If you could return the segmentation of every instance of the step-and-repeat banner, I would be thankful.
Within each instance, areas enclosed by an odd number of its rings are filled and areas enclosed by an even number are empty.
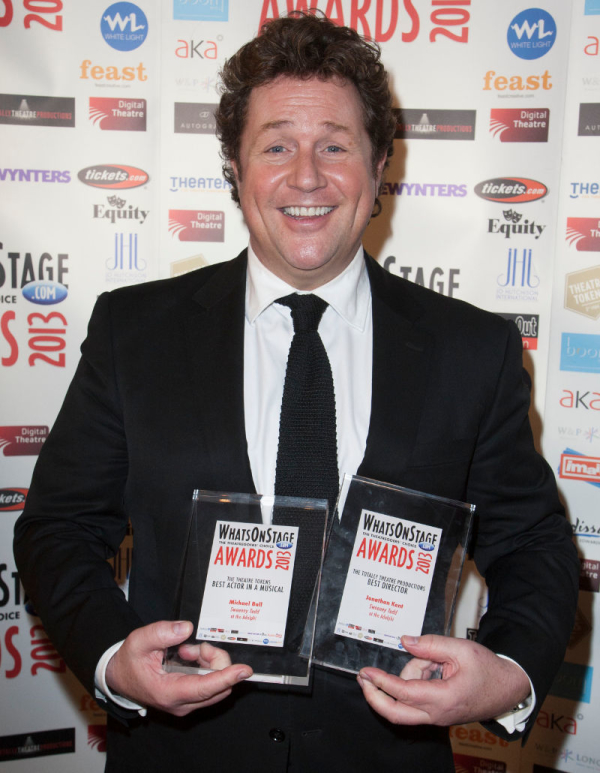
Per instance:
[[[21,588],[11,551],[12,528],[27,496],[32,469],[74,371],[92,305],[99,293],[124,285],[171,276],[232,257],[247,244],[247,233],[222,174],[214,121],[220,66],[269,19],[312,6],[379,42],[391,76],[398,111],[398,140],[382,196],[383,212],[369,227],[365,245],[387,269],[437,292],[469,301],[515,321],[523,336],[525,366],[533,378],[532,422],[538,443],[553,468],[574,529],[581,558],[579,610],[566,658],[525,747],[502,741],[476,724],[451,728],[457,770],[470,773],[600,771],[600,746],[598,742],[600,637],[594,635],[600,573],[600,0],[191,0],[85,0],[0,0],[0,605],[0,762],[3,771],[100,772],[104,766],[105,716],[65,668]],[[469,565],[454,626],[456,636],[473,637],[487,602],[484,583]],[[130,534],[113,563],[117,580],[126,582],[133,542]]]

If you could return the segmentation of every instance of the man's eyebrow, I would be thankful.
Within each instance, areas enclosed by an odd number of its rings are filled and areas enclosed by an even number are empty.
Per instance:
[[[288,126],[292,126],[294,122],[290,120],[281,119],[283,120],[275,120],[262,124],[259,130],[259,133],[263,133],[272,130],[276,130]],[[351,133],[350,127],[331,121],[324,121],[319,125],[328,130]]]

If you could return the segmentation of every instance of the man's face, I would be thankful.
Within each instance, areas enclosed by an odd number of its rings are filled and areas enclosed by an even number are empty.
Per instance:
[[[377,177],[373,175],[371,142],[364,126],[359,98],[353,83],[337,80],[321,81],[317,79],[303,80],[282,76],[271,83],[254,89],[250,96],[246,124],[241,138],[240,168],[234,167],[238,183],[241,207],[250,232],[250,244],[261,262],[274,273],[298,289],[311,290],[338,276],[354,257],[371,214],[385,159],[378,166]]]

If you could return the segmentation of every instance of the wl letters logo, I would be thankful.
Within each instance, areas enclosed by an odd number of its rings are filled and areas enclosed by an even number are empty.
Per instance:
[[[538,8],[531,8],[517,14],[512,20],[507,31],[507,41],[512,53],[522,59],[531,60],[537,59],[545,55],[552,47],[556,39],[557,28],[553,17],[545,10]]]
[[[101,32],[105,42],[113,48],[120,51],[130,51],[139,47],[145,40],[148,33],[148,23],[144,12],[135,4],[128,2],[117,2],[107,8],[101,19]]]
[[[89,119],[102,130],[141,131],[146,131],[147,103],[145,99],[127,99],[93,97],[89,98]]]
[[[597,218],[572,218],[568,217],[567,222],[566,239],[571,246],[575,246],[577,251],[600,251],[600,220]]]
[[[224,242],[224,213],[219,211],[174,210],[169,210],[169,232],[180,241],[201,241]]]
[[[523,110],[519,109],[505,109],[497,108],[491,110],[490,121],[490,131],[494,137],[499,138],[501,142],[548,142],[550,109]]]

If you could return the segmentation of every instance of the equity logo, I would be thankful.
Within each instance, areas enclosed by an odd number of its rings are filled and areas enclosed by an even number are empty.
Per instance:
[[[126,205],[126,200],[119,198],[117,194],[107,197],[108,206],[100,204],[95,204],[93,208],[93,215],[94,219],[108,219],[113,225],[118,220],[132,220],[140,224],[144,223],[149,211],[141,209],[132,205]]]
[[[522,59],[531,60],[537,59],[547,54],[555,43],[557,31],[556,24],[552,16],[545,10],[538,8],[530,8],[519,13],[510,22],[507,33],[507,42],[512,53]]]
[[[504,223],[498,218],[490,218],[488,221],[488,233],[503,234],[506,239],[512,238],[515,235],[533,235],[536,240],[539,238],[546,226],[536,224],[535,221],[529,221],[526,217],[523,221],[523,215],[511,209],[503,211]]]
[[[567,220],[566,239],[571,246],[575,246],[578,251],[600,251],[600,219],[580,217],[574,218],[569,217]]]
[[[0,447],[4,456],[38,456],[42,446],[48,436],[49,426],[5,426],[0,428]]]
[[[578,133],[579,136],[600,136],[600,103],[581,103],[580,107]]]
[[[547,142],[549,127],[549,109],[524,110],[518,109],[497,109],[491,109],[490,120],[490,131],[494,137],[499,138],[501,142]]]
[[[587,482],[593,485],[600,487],[600,457],[588,457],[572,449],[568,448],[561,454],[559,470],[559,477],[565,479],[581,481]]]
[[[394,109],[397,119],[397,126],[395,138],[404,139],[474,140],[475,132],[476,110],[440,110]]]
[[[131,51],[142,45],[148,35],[148,23],[145,13],[136,5],[130,2],[117,2],[108,7],[102,15],[100,25],[101,33],[106,43],[118,51]]]
[[[539,315],[535,314],[522,314],[506,313],[504,312],[499,314],[502,318],[513,321],[516,325],[522,337],[523,345],[523,349],[533,350],[537,350],[538,346],[538,337]]]
[[[565,280],[565,308],[595,320],[600,317],[600,265],[579,271],[567,274]]]
[[[484,181],[475,186],[474,191],[478,196],[486,200],[509,204],[521,204],[538,200],[546,196],[548,192],[547,187],[541,182],[525,178],[493,178]]]
[[[0,124],[20,125],[52,127],[75,127],[75,98],[4,94],[0,94]]]
[[[143,185],[149,180],[149,176],[145,171],[131,166],[114,164],[112,165],[100,165],[87,167],[79,171],[78,175],[78,179],[85,184],[96,188],[115,189],[125,189],[138,187]]]
[[[201,241],[224,242],[224,212],[220,211],[174,210],[169,210],[169,232],[180,241]]]
[[[216,130],[216,121],[214,114],[217,105],[213,103],[190,103],[176,102],[174,105],[174,133],[214,134]]]
[[[188,0],[173,0],[173,18],[183,20],[208,21],[228,21],[228,10],[229,0],[196,0],[193,3]]]
[[[561,347],[560,370],[566,371],[600,373],[600,335],[572,333],[563,333],[561,337]]]
[[[26,498],[28,493],[28,489],[22,488],[0,488],[0,511],[15,511],[22,510],[25,504]],[[0,754],[2,753],[0,746]]]
[[[102,130],[141,131],[146,131],[147,103],[145,99],[122,99],[112,98],[90,97],[89,102],[89,116],[93,123]]]

